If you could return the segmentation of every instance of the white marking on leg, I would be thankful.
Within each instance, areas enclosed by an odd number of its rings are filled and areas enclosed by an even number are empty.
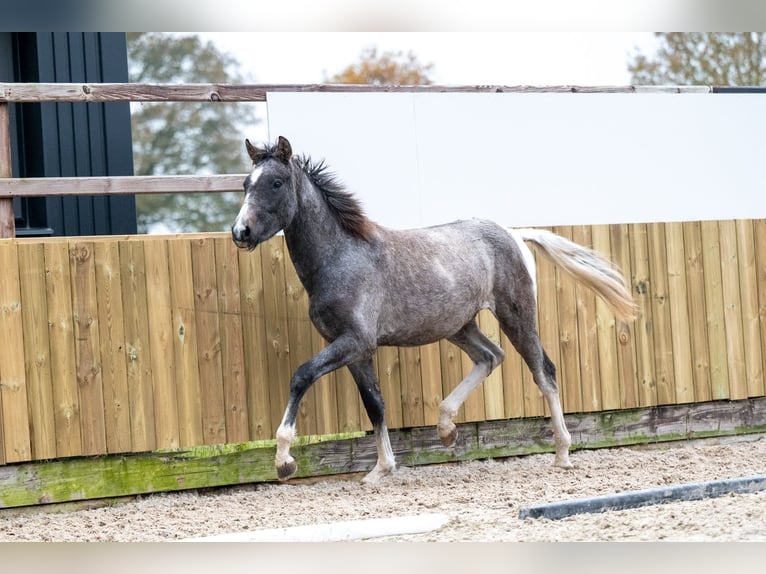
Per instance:
[[[571,445],[571,436],[565,424],[562,409],[558,392],[543,391],[544,397],[548,404],[551,415],[551,422],[553,427],[554,441],[556,452],[554,460],[554,466],[567,469],[574,468],[569,458],[569,448]]]
[[[445,399],[441,403],[439,407],[440,415],[439,421],[437,425],[437,431],[443,442],[453,434],[455,427],[453,420],[461,406],[473,390],[481,384],[491,371],[490,366],[485,363],[481,363],[475,365],[469,373]]]
[[[289,452],[291,444],[295,441],[296,434],[294,425],[286,425],[283,420],[276,432],[277,445],[275,461],[278,469],[295,461]]]
[[[379,427],[375,428],[375,435],[378,457],[376,465],[361,481],[365,483],[376,483],[382,478],[392,473],[396,467],[395,459],[391,445],[387,427],[384,421]]]

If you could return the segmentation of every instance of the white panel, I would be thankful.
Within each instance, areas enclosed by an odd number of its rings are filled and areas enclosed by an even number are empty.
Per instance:
[[[280,134],[290,141],[295,153],[311,156],[315,160],[325,159],[330,169],[361,199],[369,218],[386,225],[402,228],[420,226],[422,221],[419,190],[413,100],[410,94],[369,94],[276,93],[268,95],[269,138],[274,141]]]
[[[371,218],[386,225],[402,228],[474,217],[487,217],[509,226],[643,222],[766,217],[766,192],[763,175],[766,152],[766,96],[753,94],[353,94],[277,93],[268,94],[270,138],[285,134],[298,151],[323,158],[364,202]]]

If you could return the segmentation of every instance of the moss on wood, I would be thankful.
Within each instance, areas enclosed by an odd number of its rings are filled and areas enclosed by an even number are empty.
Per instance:
[[[73,458],[0,467],[0,507],[17,507],[241,484],[277,481],[274,465],[275,445],[273,440],[186,448],[145,453]],[[734,401],[567,415],[566,422],[573,436],[573,449],[610,447],[707,437],[766,432],[766,396],[742,401]],[[529,419],[511,419],[460,424],[457,443],[449,449],[441,445],[434,426],[391,431],[392,445],[399,464],[408,466],[553,452],[549,418],[538,417]],[[297,478],[368,471],[376,462],[375,437],[370,433],[356,432],[338,435],[299,437],[291,450],[298,463]]]

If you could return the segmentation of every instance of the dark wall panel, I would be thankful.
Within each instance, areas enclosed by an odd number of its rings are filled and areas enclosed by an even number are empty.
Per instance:
[[[89,176],[116,176],[133,174],[129,103],[50,103],[17,105],[15,117],[17,135],[13,152],[20,157],[14,161],[15,174],[22,177]],[[120,33],[11,33],[0,39],[0,51],[10,48],[12,53],[14,81],[33,82],[128,82],[126,36]],[[42,232],[49,227],[53,235],[91,235],[136,233],[135,202],[133,196],[77,196],[65,197],[33,198],[18,207],[17,234]]]

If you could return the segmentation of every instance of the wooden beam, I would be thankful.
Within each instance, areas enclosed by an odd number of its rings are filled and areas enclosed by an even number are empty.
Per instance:
[[[7,103],[0,102],[0,181],[11,177],[11,152],[9,107]],[[13,209],[13,201],[12,197],[0,197],[0,238],[11,238],[15,236],[15,217]]]
[[[107,83],[89,84],[77,83],[0,83],[0,102],[160,102],[203,101],[220,102],[266,102],[268,92],[322,92],[363,93],[368,92],[387,93],[534,93],[639,93],[652,92],[675,93],[711,93],[711,88],[704,86],[683,87],[583,86],[562,85],[554,86],[455,85],[389,85],[347,84],[155,84]]]
[[[0,507],[15,507],[158,492],[276,481],[274,465],[275,444],[273,440],[237,444],[193,447],[145,453],[84,457],[0,466]],[[565,419],[573,439],[573,450],[652,443],[705,437],[739,435],[766,432],[766,396],[738,401],[723,401],[566,415]],[[457,444],[451,448],[443,447],[433,426],[390,431],[392,446],[399,465],[408,466],[476,459],[497,458],[554,451],[549,417],[537,417],[459,424]],[[300,437],[291,450],[298,463],[297,479],[369,471],[377,460],[373,433],[350,433],[342,436]]]
[[[32,178],[18,178],[0,179],[0,200],[5,198],[66,195],[124,194],[180,193],[223,192],[242,191],[246,174],[205,175],[142,176],[80,177]]]

